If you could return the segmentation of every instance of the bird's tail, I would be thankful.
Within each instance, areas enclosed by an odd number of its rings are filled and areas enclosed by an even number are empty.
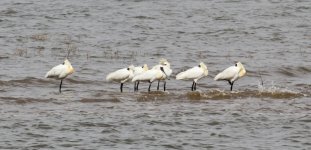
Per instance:
[[[184,79],[184,72],[182,72],[176,75],[176,80],[180,80]]]
[[[45,78],[48,78],[49,76],[49,72],[47,72],[45,76]]]
[[[220,73],[216,75],[214,79],[216,81],[220,80],[222,75],[221,73]]]
[[[112,74],[111,73],[106,76],[106,81],[112,81]]]
[[[140,75],[137,75],[132,78],[132,82],[136,82],[138,80],[138,76]]]

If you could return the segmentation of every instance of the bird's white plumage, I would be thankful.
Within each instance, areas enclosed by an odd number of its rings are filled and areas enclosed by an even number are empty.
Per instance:
[[[59,91],[61,94],[61,88],[63,80],[64,79],[69,75],[73,73],[74,71],[74,69],[68,59],[65,59],[64,63],[56,66],[51,69],[51,70],[46,73],[45,77],[48,78],[52,78],[56,79],[61,80],[61,82],[59,87]]]
[[[160,70],[161,67],[163,67],[163,69],[167,76],[167,78],[171,76],[172,73],[172,69],[170,68],[170,64],[167,60],[162,58],[161,60],[160,58],[159,64],[152,67],[152,69],[155,69]],[[166,79],[161,79],[164,80]]]
[[[201,62],[199,66],[196,66],[187,70],[176,75],[176,79],[179,80],[194,80],[196,82],[203,77],[208,75],[208,71],[204,63]]]
[[[189,80],[198,79],[204,76],[203,73],[205,72],[201,69],[199,69],[201,68],[197,66],[195,67],[194,67],[178,74],[176,75],[176,79],[179,80]]]
[[[244,76],[246,73],[246,71],[243,65],[239,62],[234,66],[232,66],[226,69],[220,73],[215,76],[214,80],[227,80],[231,82],[233,82]]]
[[[135,76],[144,72],[148,70],[149,70],[147,64],[144,64],[142,67],[140,66],[135,67],[134,70],[134,76]]]
[[[134,67],[133,66],[129,66],[131,67],[120,69],[118,70],[108,74],[106,77],[107,82],[108,81],[112,81],[122,83],[124,83],[131,80],[133,77],[134,76],[133,71]]]
[[[238,77],[239,68],[235,67],[236,66],[231,66],[215,76],[214,80],[227,80],[231,82],[232,82],[238,79],[239,75]]]
[[[133,77],[132,82],[139,81],[145,81],[152,82],[156,80],[158,80],[165,79],[166,77],[166,75],[160,70],[156,69],[152,69],[147,71],[146,71],[138,75]]]
[[[69,60],[66,59],[64,62],[64,64],[61,64],[54,67],[49,71],[46,73],[45,77],[48,78],[52,78],[60,80],[66,78],[66,77],[74,72],[74,70],[69,61]]]

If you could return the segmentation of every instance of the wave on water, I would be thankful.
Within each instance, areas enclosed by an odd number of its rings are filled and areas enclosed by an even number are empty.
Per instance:
[[[144,93],[140,93],[137,97],[138,102],[139,101],[144,101],[165,100],[218,100],[239,99],[251,98],[255,98],[282,99],[293,99],[302,97],[306,96],[305,94],[284,88],[273,86],[266,87],[259,85],[257,90],[253,90],[231,91],[227,91],[216,89],[214,89],[206,91],[196,91],[182,92],[184,93],[178,92],[171,92],[155,91],[148,93],[149,92]]]
[[[216,89],[205,92],[190,92],[186,93],[186,97],[191,100],[202,99],[218,100],[233,99],[255,98],[260,98],[281,99],[292,99],[301,97],[306,96],[302,93],[287,89],[274,86],[265,87],[261,85],[258,85],[258,90],[254,90],[234,91],[225,91]]]
[[[25,77],[27,78],[13,80],[5,81],[1,81],[0,79],[0,85],[12,86],[13,84],[13,86],[15,85],[26,84],[30,84],[28,85],[33,84],[44,83],[48,83],[49,81],[44,79],[40,79],[32,77]]]
[[[41,99],[31,98],[15,97],[0,97],[0,101],[3,102],[7,103],[20,104],[36,103],[43,102],[41,103],[45,103],[54,101],[56,100],[51,98],[49,99]]]

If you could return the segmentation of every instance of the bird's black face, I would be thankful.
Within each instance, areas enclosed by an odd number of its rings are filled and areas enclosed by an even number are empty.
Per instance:
[[[165,73],[164,70],[164,68],[162,67],[160,67],[160,70]]]
[[[166,78],[170,79],[169,78],[167,74],[166,74],[163,67],[160,67],[160,70],[165,74]]]
[[[160,70],[167,76],[165,72],[163,67],[160,67]]]

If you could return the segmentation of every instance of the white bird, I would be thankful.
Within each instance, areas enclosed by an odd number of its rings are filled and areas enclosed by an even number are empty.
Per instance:
[[[161,80],[167,78],[167,75],[164,70],[163,67],[160,67],[160,69],[152,69],[144,72],[138,75],[133,77],[132,82],[141,81],[145,81],[149,82],[149,86],[148,91],[150,92],[151,85],[153,81],[157,80]]]
[[[161,58],[158,65],[155,66],[151,69],[156,69],[160,70],[160,67],[163,67],[165,74],[166,72],[167,77],[162,79],[158,80],[158,83],[157,90],[159,90],[159,85],[161,80],[164,81],[164,92],[166,89],[166,79],[170,80],[169,79],[169,78],[172,73],[172,69],[170,69],[170,64],[166,59],[162,58]]]
[[[112,82],[112,81],[115,82],[121,83],[120,87],[120,91],[123,92],[123,84],[126,82],[131,81],[132,77],[133,79],[134,73],[133,74],[134,70],[134,66],[132,65],[127,68],[120,69],[114,72],[110,73],[106,76],[106,80]]]
[[[238,62],[234,65],[236,66],[232,66],[226,69],[217,75],[215,75],[217,76],[213,79],[217,81],[220,80],[224,80],[228,81],[231,86],[231,90],[232,92],[233,85],[235,81],[242,77],[246,74],[246,71],[244,67],[241,62]]]
[[[193,80],[193,83],[191,89],[192,91],[196,90],[196,87],[197,81],[203,77],[204,77],[208,75],[208,71],[206,66],[202,61],[199,65],[189,69],[176,75],[176,79],[179,80]]]
[[[53,78],[58,80],[62,80],[61,81],[59,88],[59,92],[61,93],[61,88],[63,79],[67,78],[66,77],[74,72],[74,69],[68,59],[65,59],[64,63],[56,66],[51,69],[51,70],[46,73],[45,77],[48,78]]]
[[[139,66],[134,68],[134,76],[136,76],[148,70],[149,70],[148,66],[149,65],[145,64],[141,67]],[[134,91],[138,91],[138,87],[140,82],[138,81],[137,80],[134,84]]]

